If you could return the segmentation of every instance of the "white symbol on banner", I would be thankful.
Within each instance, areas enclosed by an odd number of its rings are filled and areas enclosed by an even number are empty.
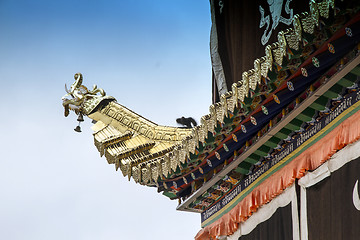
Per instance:
[[[358,190],[358,180],[357,180],[354,187],[353,192],[353,203],[356,209],[360,211],[360,198]]]
[[[220,13],[221,15],[223,10],[224,5],[222,1],[219,1]]]
[[[267,1],[269,5],[270,15],[264,17],[264,10],[261,5],[259,7],[260,15],[261,13],[261,18],[259,27],[261,28],[266,25],[267,25],[266,29],[261,39],[261,43],[264,45],[266,44],[271,36],[273,30],[275,30],[279,23],[280,22],[289,25],[292,23],[293,19],[293,10],[292,8],[291,10],[289,5],[292,0],[287,0],[286,4],[285,5],[285,12],[290,15],[288,19],[284,18],[281,14],[284,0],[267,0]],[[270,29],[269,30],[270,24],[270,16],[272,20],[272,25]]]

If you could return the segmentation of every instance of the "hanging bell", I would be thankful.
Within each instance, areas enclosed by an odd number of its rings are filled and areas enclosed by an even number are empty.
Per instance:
[[[79,124],[78,127],[77,125],[75,129],[73,130],[77,132],[82,132]]]
[[[80,113],[77,119],[77,121],[82,122],[84,121],[83,117],[84,116]]]

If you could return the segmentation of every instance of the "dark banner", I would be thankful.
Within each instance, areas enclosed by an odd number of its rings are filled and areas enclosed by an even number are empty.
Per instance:
[[[286,239],[290,240],[293,239],[292,215],[291,202],[287,206],[278,208],[274,214],[266,221],[261,223],[252,231],[247,235],[241,236],[238,240],[255,240],[253,239],[262,240],[277,240],[282,239],[286,240]]]
[[[338,170],[332,173],[330,177],[307,189],[307,205],[308,227],[308,232],[309,240],[317,240],[321,239],[332,240],[356,240],[360,239],[360,207],[359,186],[355,185],[360,179],[360,158],[348,163]]]
[[[292,27],[292,21],[295,14],[301,13],[309,10],[309,1],[299,0],[277,0],[273,1],[261,0],[244,1],[238,0],[214,0],[214,9],[218,39],[218,48],[223,67],[228,89],[231,89],[231,84],[242,79],[242,73],[254,68],[254,60],[265,56],[265,47],[270,44],[276,42],[278,32]]]
[[[218,50],[227,88],[230,91],[232,84],[241,80],[243,72],[253,69],[255,59],[265,56],[265,47],[278,41],[278,33],[283,30],[293,28],[293,20],[295,15],[310,12],[310,0],[213,0],[213,12],[217,30]],[[358,0],[347,0],[345,1],[335,0],[336,11],[355,8],[353,7],[358,5]],[[214,101],[218,101],[219,97],[216,89],[217,87],[213,80],[213,87]],[[330,9],[330,19],[335,10]]]
[[[218,202],[212,206],[208,209],[201,213],[201,221],[203,222],[216,213],[224,207],[243,191],[258,178],[272,167],[278,163],[299,147],[306,141],[319,132],[325,127],[329,124],[337,117],[346,110],[360,100],[360,89],[349,94],[341,100],[336,108],[335,108],[325,117],[323,117],[320,121],[316,122],[309,128],[300,134],[296,135],[282,150],[275,154],[270,157],[272,158],[262,166],[250,174],[245,177],[235,188],[230,191]],[[357,170],[360,172],[360,169]]]

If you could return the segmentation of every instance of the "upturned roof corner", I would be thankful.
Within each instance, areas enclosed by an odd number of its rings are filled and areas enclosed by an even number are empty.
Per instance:
[[[124,175],[138,183],[149,186],[156,186],[158,190],[171,199],[179,199],[178,210],[201,212],[202,226],[213,236],[215,231],[210,225],[222,220],[227,210],[247,197],[251,198],[251,190],[260,184],[279,169],[295,159],[295,151],[305,150],[311,136],[326,131],[330,132],[330,124],[345,121],[349,110],[360,110],[360,7],[358,3],[346,5],[343,1],[339,2],[342,9],[335,7],[335,0],[309,0],[310,11],[291,15],[292,20],[290,28],[278,32],[270,45],[260,46],[261,52],[251,64],[247,72],[238,66],[241,58],[230,57],[235,62],[225,64],[224,73],[217,74],[213,68],[214,77],[226,77],[227,92],[217,89],[222,93],[209,108],[209,113],[201,118],[201,124],[192,128],[181,128],[158,125],[123,106],[96,86],[90,92],[82,83],[82,74],[75,74],[75,81],[62,99],[66,117],[72,109],[78,116],[81,121],[83,114],[97,122],[92,126],[95,144],[101,156],[105,156],[109,164],[114,164]],[[230,21],[239,16],[233,11],[233,19],[226,15],[226,9],[233,9],[228,5],[211,6],[221,8],[217,16]],[[251,214],[253,209],[246,209],[239,221],[243,223]],[[234,42],[233,35],[221,36],[223,43]],[[243,48],[236,49],[231,45],[231,54],[242,54]],[[215,50],[221,52],[223,59],[227,60],[227,49]],[[278,184],[279,189],[269,195],[274,196],[284,190],[282,185]],[[245,11],[239,1],[228,1]],[[341,110],[345,113],[339,117]],[[345,111],[344,105],[350,108]]]

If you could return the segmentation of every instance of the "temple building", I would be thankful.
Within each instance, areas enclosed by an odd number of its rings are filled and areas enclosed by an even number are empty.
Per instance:
[[[210,38],[210,49],[212,65],[213,101],[209,114],[201,117],[201,124],[192,128],[161,126],[128,109],[95,85],[92,90],[84,87],[81,73],[75,74],[75,81],[62,99],[66,117],[72,110],[77,115],[80,123],[85,115],[94,121],[93,132],[95,146],[103,157],[126,177],[146,186],[156,187],[158,192],[171,199],[179,201],[178,210],[199,213],[202,228],[195,237],[196,240],[214,239],[235,240],[260,239],[329,240],[350,239],[360,239],[360,197],[359,193],[360,159],[360,2],[355,0],[263,0],[249,1],[227,0],[210,0],[212,23]]]

